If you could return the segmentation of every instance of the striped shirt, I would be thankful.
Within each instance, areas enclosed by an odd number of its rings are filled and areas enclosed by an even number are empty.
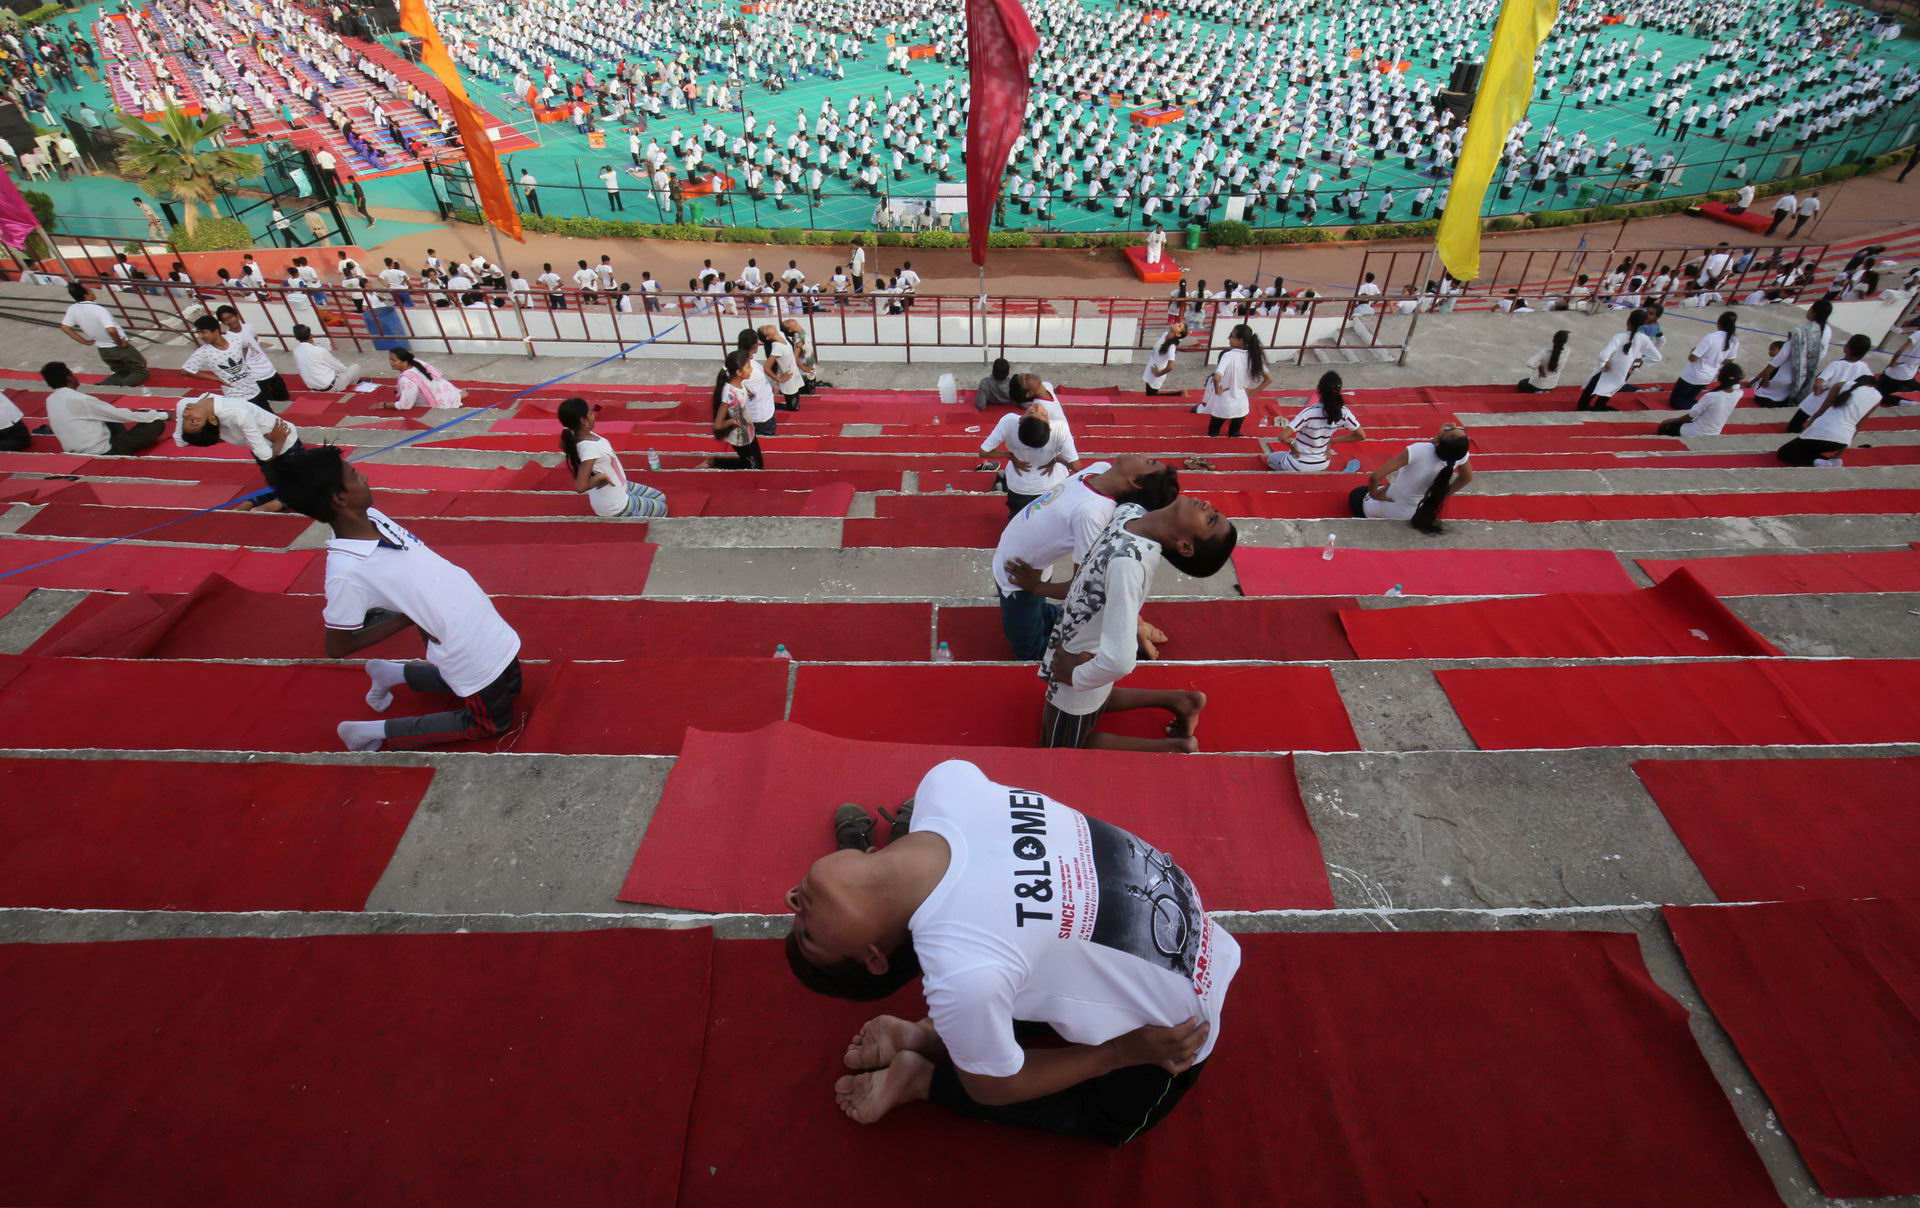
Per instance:
[[[1332,438],[1338,431],[1359,429],[1360,424],[1352,409],[1343,407],[1341,418],[1337,423],[1329,421],[1322,404],[1316,401],[1299,412],[1289,423],[1295,433],[1293,444],[1294,460],[1305,465],[1324,465],[1328,460],[1328,448]]]

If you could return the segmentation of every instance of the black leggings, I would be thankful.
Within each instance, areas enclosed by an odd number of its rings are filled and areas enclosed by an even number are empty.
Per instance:
[[[943,1060],[936,1062],[928,1099],[964,1117],[1096,1140],[1115,1147],[1123,1146],[1163,1121],[1197,1080],[1206,1062],[1198,1063],[1176,1076],[1155,1065],[1125,1067],[1088,1080],[1055,1093],[1019,1103],[996,1106],[982,1105],[968,1096],[953,1064]],[[1016,1037],[1031,1027],[1045,1027],[1016,1021]]]
[[[1226,434],[1230,437],[1239,437],[1241,433],[1244,416],[1227,419],[1215,416],[1209,418],[1208,429],[1208,437],[1216,437],[1220,435],[1222,426],[1226,425]]]
[[[31,433],[23,419],[0,430],[0,451],[22,451],[28,449],[31,443]]]
[[[714,462],[714,468],[731,469],[759,469],[764,468],[763,456],[757,439],[740,446],[733,446],[736,450],[735,454],[716,458]]]
[[[1812,466],[1817,459],[1834,457],[1842,452],[1849,446],[1835,442],[1812,440],[1802,437],[1797,437],[1779,448],[1775,454],[1783,463],[1799,466]]]

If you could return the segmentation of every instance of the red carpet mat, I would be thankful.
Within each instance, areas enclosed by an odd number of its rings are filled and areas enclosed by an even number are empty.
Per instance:
[[[1666,907],[1664,912],[1694,980],[1768,1097],[1821,1188],[1828,1196],[1869,1197],[1920,1193],[1920,917],[1911,901],[1808,901],[1734,907]]]
[[[4,581],[10,586],[102,591],[188,592],[209,575],[222,574],[252,589],[267,592],[287,591],[296,577],[319,557],[319,551],[307,550],[280,552],[188,549],[121,544],[91,550],[89,542],[48,539],[0,538],[0,574],[52,559],[61,559],[11,576]]]
[[[1255,659],[1273,661],[1344,660],[1356,657],[1339,622],[1339,608],[1354,606],[1352,598],[1268,599],[1149,602],[1142,614],[1168,634],[1169,640],[1160,646],[1162,657],[1185,660]],[[955,659],[1004,662],[1013,658],[1001,628],[998,605],[987,607],[941,607],[938,612],[939,639],[948,642]]]
[[[1434,672],[1474,740],[1483,749],[1563,748],[1654,745],[1804,745],[1920,742],[1920,660],[1850,660],[1799,661],[1775,660],[1710,664],[1601,666],[1442,670]]]
[[[847,801],[891,809],[911,795],[926,771],[947,758],[967,759],[998,782],[1030,788],[1143,836],[1172,852],[1200,886],[1209,909],[1328,909],[1334,905],[1317,839],[1311,828],[1287,757],[1221,757],[1173,761],[1149,754],[870,743],[831,737],[781,722],[749,735],[689,732],[623,888],[620,900],[710,911],[783,912],[783,896],[812,860],[832,850],[832,809]],[[724,809],[731,820],[724,829],[714,826],[715,811]]]
[[[1731,556],[1674,560],[1640,559],[1639,566],[1658,582],[1682,567],[1689,571],[1717,596],[1782,595],[1814,593],[1920,592],[1920,553],[1909,549],[1877,552]]]
[[[228,911],[274,910],[358,911],[382,874],[434,775],[431,768],[235,763],[142,762],[48,759],[0,759],[0,907],[75,909]]]
[[[175,542],[214,545],[238,545],[265,548],[284,548],[315,523],[298,515],[225,510],[196,516],[181,509],[129,508],[54,502],[46,505],[18,530],[22,534],[88,538],[94,540],[124,537],[140,532],[139,541]]]
[[[842,548],[907,548],[911,547],[993,549],[1008,520],[1003,503],[996,515],[991,512],[973,516],[941,518],[913,517],[848,518],[842,521]]]
[[[875,1014],[923,1014],[916,989],[872,1005],[812,995],[791,977],[777,940],[727,940],[714,945],[713,1011],[686,1146],[681,1208],[767,1204],[828,1208],[871,1202],[876,1186],[901,1203],[936,1205],[1335,1205],[1345,1208],[1536,1206],[1559,1208],[1760,1208],[1781,1202],[1694,1041],[1683,1010],[1650,980],[1631,934],[1531,933],[1241,934],[1243,964],[1228,994],[1217,1050],[1191,1092],[1157,1129],[1122,1149],[954,1117],[931,1104],[909,1104],[871,1127],[849,1122],[832,1101],[847,1038]],[[742,1128],[743,1118],[767,1104],[781,1104],[781,1129]]]
[[[369,682],[358,664],[271,666],[143,660],[70,659],[0,656],[0,730],[19,748],[219,749],[299,752],[340,750],[335,728],[340,721],[374,719],[363,698]],[[672,754],[687,726],[751,729],[782,717],[789,674],[787,660],[671,658],[591,663],[523,664],[524,689],[515,710],[526,719],[525,728],[496,741],[459,744],[451,748],[565,754]],[[399,692],[388,717],[435,712],[451,707],[451,698]]]
[[[0,617],[4,617],[23,601],[34,589],[30,587],[20,586],[14,586],[0,581]]]
[[[1494,496],[1464,495],[1447,503],[1447,518],[1534,521],[1650,519],[1705,517],[1762,517],[1822,514],[1887,514],[1920,512],[1920,490],[1834,490],[1826,491],[1665,495],[1645,494]]]
[[[944,745],[1032,747],[1038,742],[1045,688],[1033,666],[942,665],[874,667],[803,665],[798,672],[790,719],[820,732],[851,738]],[[1196,734],[1202,751],[1355,750],[1359,746],[1329,670],[1318,667],[1257,667],[1162,663],[1141,665],[1123,684],[1135,688],[1200,690],[1210,697]],[[1096,727],[1103,732],[1161,738],[1170,716],[1156,709],[1108,716]]]
[[[1458,549],[1380,550],[1338,548],[1334,558],[1326,561],[1322,548],[1268,548],[1240,546],[1232,558],[1242,591],[1249,596],[1382,595],[1397,584],[1413,596],[1526,595],[1559,592],[1633,591],[1637,586],[1613,553],[1599,550],[1470,550]]]
[[[521,636],[526,649],[552,659],[770,656],[774,644],[785,643],[796,658],[838,661],[912,661],[930,658],[932,607],[924,603],[787,604],[497,596],[493,604]],[[215,575],[190,595],[96,594],[80,602],[28,649],[34,655],[134,658],[320,658],[324,652],[320,597],[252,593]],[[360,653],[368,657],[416,658],[421,650],[418,635],[402,634]]]
[[[1343,610],[1338,614],[1355,651],[1363,658],[1603,658],[1639,656],[1747,656],[1780,654],[1777,648],[1749,627],[1683,569],[1659,585],[1631,592],[1571,593],[1407,607]]]
[[[373,936],[8,944],[0,948],[0,1001],[1,1129],[16,1160],[0,1164],[0,1200],[6,1203],[324,1208],[373,1200],[422,1204],[672,1204],[677,1193],[686,1119],[701,1057],[713,945],[708,930],[619,929],[588,933]]]
[[[597,549],[586,552],[563,546],[533,544],[448,546],[439,552],[469,572],[489,595],[530,595],[553,594],[609,596],[641,596],[657,546],[638,539],[614,549]],[[302,594],[325,594],[325,558],[316,558],[287,590]]]
[[[1920,758],[1643,760],[1633,768],[1717,896],[1724,901],[1763,901],[1861,897],[1920,898],[1920,869],[1911,854],[1920,848]]]

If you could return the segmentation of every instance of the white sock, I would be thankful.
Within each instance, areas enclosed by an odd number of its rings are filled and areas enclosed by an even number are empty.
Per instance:
[[[392,704],[392,690],[405,683],[405,664],[388,660],[370,659],[365,664],[372,686],[365,698],[368,706],[376,712],[383,712]]]
[[[1843,462],[1837,458],[1816,458],[1813,465],[1820,467],[1837,467],[1842,466]]]
[[[379,751],[384,740],[384,721],[348,721],[339,724],[336,732],[346,748],[351,751],[362,752]]]

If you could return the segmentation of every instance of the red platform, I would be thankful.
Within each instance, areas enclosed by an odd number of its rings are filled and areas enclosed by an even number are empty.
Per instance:
[[[916,45],[908,49],[908,58],[914,60],[932,57],[936,52],[936,48],[932,45]]]
[[[1183,119],[1185,115],[1185,109],[1181,107],[1156,109],[1140,109],[1133,111],[1130,117],[1131,122],[1144,127],[1159,126]]]
[[[1171,283],[1180,281],[1182,272],[1167,248],[1162,247],[1160,260],[1157,265],[1150,267],[1147,260],[1147,250],[1144,245],[1124,248],[1124,253],[1129,263],[1141,281],[1149,283]]]
[[[716,191],[716,184],[720,191],[733,191],[736,182],[732,176],[716,172],[707,174],[692,182],[682,182],[680,192],[682,198],[712,196]]]
[[[1764,234],[1769,224],[1769,216],[1764,212],[1751,208],[1740,214],[1733,214],[1723,202],[1706,202],[1699,207],[1699,213],[1705,217],[1759,234]]]

